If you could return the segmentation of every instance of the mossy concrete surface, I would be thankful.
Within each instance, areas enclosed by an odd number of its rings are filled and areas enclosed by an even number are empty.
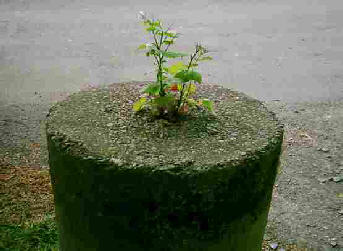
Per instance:
[[[204,111],[195,111],[174,124],[163,120],[153,120],[146,113],[134,114],[131,109],[132,104],[140,95],[139,91],[144,82],[114,84],[107,88],[78,93],[52,107],[47,122],[47,130],[50,170],[55,198],[56,214],[59,223],[61,250],[260,250],[281,148],[283,133],[282,126],[270,112],[258,101],[250,98],[243,94],[215,85],[201,85],[198,89],[198,96],[212,99],[215,103],[215,115],[211,115]]]

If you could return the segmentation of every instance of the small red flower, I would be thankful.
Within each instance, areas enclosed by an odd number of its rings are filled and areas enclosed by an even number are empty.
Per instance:
[[[177,84],[174,84],[170,86],[170,90],[176,92],[174,91],[178,91],[178,87]]]

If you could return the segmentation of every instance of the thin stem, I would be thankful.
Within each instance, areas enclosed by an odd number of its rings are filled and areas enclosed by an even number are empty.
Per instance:
[[[182,100],[183,99],[185,84],[187,83],[183,83],[182,85],[182,89],[181,90],[180,95],[177,106],[177,110],[178,112],[181,106]],[[197,46],[196,48],[196,52],[191,55],[190,61],[187,67],[187,71],[189,70],[192,64],[193,60],[199,51]]]
[[[163,38],[163,29],[162,32],[160,35],[159,53],[159,57],[160,61],[159,61],[160,63],[159,68],[160,84],[160,96],[165,96],[165,93],[163,87],[163,71],[162,73],[163,69],[163,56],[160,50],[162,48]]]
[[[171,24],[167,29],[165,32],[166,33],[168,33],[169,30],[173,24]],[[171,44],[168,44],[165,49],[164,51],[166,52]],[[165,40],[169,37],[166,35],[164,39]],[[172,42],[174,39],[175,38],[172,38]]]
[[[153,36],[155,43],[156,48],[159,49],[159,46],[156,38],[156,34],[153,30],[152,34],[153,32]]]
[[[156,49],[159,51],[158,58],[155,54],[154,57],[158,66],[157,78],[157,82],[160,83],[160,96],[164,96],[165,94],[163,88],[162,78],[161,74],[162,70],[162,64],[163,56],[161,57],[160,51],[161,41],[161,39],[159,44],[156,37],[156,35],[155,31],[152,32],[153,36],[154,42]]]

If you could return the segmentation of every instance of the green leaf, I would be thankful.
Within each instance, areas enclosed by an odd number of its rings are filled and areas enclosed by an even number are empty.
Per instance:
[[[177,62],[169,67],[168,69],[168,73],[173,74],[171,75],[175,75],[178,72],[182,70],[188,69],[187,68],[187,67],[182,61],[178,61],[180,62]]]
[[[184,53],[179,52],[165,51],[160,51],[163,56],[169,58],[175,58],[187,56],[189,55]]]
[[[154,26],[160,27],[161,26],[161,22],[162,21],[158,20],[154,22],[152,22],[153,27]]]
[[[174,41],[172,40],[164,40],[163,43],[169,45],[174,44]]]
[[[155,55],[156,55],[156,51],[158,51],[153,48],[151,48],[147,53],[146,51],[146,56]]]
[[[190,83],[187,87],[187,95],[190,95],[195,93],[196,91],[196,85],[192,83]]]
[[[203,82],[202,81],[202,77],[201,74],[195,71],[189,71],[188,76],[189,80],[193,80],[199,83]]]
[[[151,26],[147,28],[146,27],[146,31],[155,31],[156,29],[156,27],[155,26]]]
[[[146,47],[146,44],[141,44],[137,49],[139,50],[146,49],[147,45]]]
[[[202,81],[202,77],[201,74],[195,71],[190,71],[184,70],[182,71],[181,71],[176,74],[175,73],[175,78],[179,78],[180,79],[184,82],[187,82],[193,80],[199,83],[203,82]]]
[[[209,111],[213,111],[213,102],[207,99],[203,99],[202,101],[202,105],[208,109]]]
[[[144,97],[142,98],[141,98],[133,104],[133,110],[137,112],[141,110],[144,106],[147,101],[148,100]]]
[[[154,103],[158,105],[159,106],[169,106],[174,104],[175,100],[176,99],[172,96],[161,96],[163,97],[158,97],[154,99]]]
[[[188,71],[186,70],[182,70],[184,71],[181,71],[176,74],[175,73],[175,78],[179,78],[180,79],[184,82],[188,82],[189,81],[187,77],[187,75]]]
[[[168,37],[172,38],[176,38],[178,35],[179,34],[171,32],[167,32],[164,34]]]
[[[182,80],[178,78],[172,77],[168,77],[166,81],[166,82],[171,83],[182,83]]]
[[[158,95],[160,90],[160,85],[157,83],[151,83],[142,90],[143,93],[146,93],[150,95]]]
[[[202,57],[197,60],[199,61],[203,61],[212,60],[213,58],[209,56],[205,56],[207,57]]]

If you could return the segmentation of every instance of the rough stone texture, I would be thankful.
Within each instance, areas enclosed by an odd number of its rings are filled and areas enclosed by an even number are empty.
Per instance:
[[[107,88],[78,93],[51,108],[47,124],[50,169],[55,197],[56,215],[60,226],[62,250],[86,250],[94,248],[105,250],[114,246],[121,250],[223,250],[231,247],[237,250],[260,250],[280,154],[283,135],[282,126],[270,112],[258,101],[250,98],[243,94],[215,85],[201,85],[198,90],[198,97],[206,97],[215,101],[215,116],[202,111],[195,111],[175,124],[162,120],[153,120],[144,113],[136,114],[132,113],[132,102],[138,98],[140,89],[144,83],[130,83],[115,84]]]
[[[240,93],[216,85],[201,85],[198,90],[198,97],[206,97],[214,101],[216,116],[209,115],[205,112],[196,113],[178,123],[170,123],[165,120],[152,120],[144,114],[138,115],[132,112],[132,103],[138,99],[139,91],[142,87],[143,83],[135,83],[128,85],[124,83],[112,85],[107,89],[89,91],[74,94],[66,101],[59,103],[52,108],[47,123],[49,124],[48,133],[61,138],[66,144],[74,146],[69,149],[83,155],[109,159],[119,166],[127,164],[134,166],[140,165],[161,168],[186,163],[187,168],[197,169],[206,166],[224,165],[239,161],[243,158],[252,157],[256,152],[263,151],[279,139],[282,134],[281,126],[275,118],[260,102]]]

